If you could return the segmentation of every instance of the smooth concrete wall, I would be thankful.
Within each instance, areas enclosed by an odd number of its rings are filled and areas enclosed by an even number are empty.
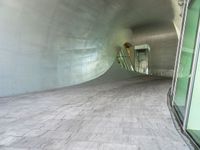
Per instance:
[[[110,1],[108,0],[0,0],[0,96],[5,96],[50,89],[77,84],[93,79],[101,75],[110,68],[115,58],[115,48],[125,42],[130,41],[128,29],[134,26],[156,21],[163,22],[172,22],[173,18],[173,11],[170,0],[119,0]]]

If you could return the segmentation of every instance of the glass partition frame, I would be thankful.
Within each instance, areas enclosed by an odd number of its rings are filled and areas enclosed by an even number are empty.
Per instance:
[[[186,25],[188,10],[189,2],[191,2],[192,1],[187,1],[187,3],[185,7],[185,17],[183,20],[183,22],[181,34],[181,38],[179,41],[175,68],[171,91],[172,105],[176,113],[175,113],[178,118],[180,122],[179,122],[183,130],[191,141],[199,148],[200,148],[200,107],[196,108],[196,110],[194,110],[194,108],[197,103],[194,104],[195,99],[193,98],[196,98],[196,103],[198,98],[198,106],[200,106],[200,95],[198,91],[200,87],[200,58],[200,19],[200,0],[196,0],[197,4],[196,3],[195,8],[197,5],[197,12],[198,16],[196,33],[196,37],[197,38],[193,39],[195,44],[194,47],[193,55],[192,59],[191,66],[187,88],[185,102],[185,112],[184,112],[182,120],[181,121],[180,115],[177,111],[175,103],[175,97],[177,90],[177,84],[179,73],[181,58],[183,47],[184,37]],[[196,85],[195,83],[197,80],[198,84]],[[196,94],[195,96],[194,92],[195,90]],[[191,119],[191,118],[193,114],[193,119]],[[197,71],[198,68],[198,73]]]
[[[192,1],[195,3],[192,3],[190,8],[188,7],[189,3],[189,0],[187,3],[187,9],[185,15],[185,21],[184,26],[182,30],[182,38],[180,43],[179,41],[179,52],[177,52],[179,56],[177,56],[178,62],[176,62],[176,66],[174,67],[177,67],[175,72],[174,75],[172,91],[173,101],[172,105],[174,106],[178,114],[178,116],[182,124],[183,124],[186,112],[187,103],[189,88],[191,77],[192,67],[196,45],[197,35],[198,31],[199,17],[199,0],[195,0],[197,1]]]

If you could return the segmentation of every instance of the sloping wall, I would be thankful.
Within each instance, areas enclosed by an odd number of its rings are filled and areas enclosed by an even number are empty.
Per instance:
[[[44,90],[77,84],[93,79],[103,74],[111,65],[115,58],[115,48],[125,42],[130,41],[127,31],[130,27],[150,22],[159,21],[171,22],[173,18],[173,12],[170,0],[119,0],[110,1],[108,0],[0,0],[0,96],[5,96]]]

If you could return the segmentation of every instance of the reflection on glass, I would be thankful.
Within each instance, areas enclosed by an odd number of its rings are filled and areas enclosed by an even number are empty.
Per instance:
[[[183,44],[181,52],[181,57],[179,67],[177,83],[176,89],[175,100],[175,105],[176,109],[180,116],[180,119],[183,121],[184,116],[185,112],[185,107],[187,95],[188,88],[190,77],[192,62],[195,45],[196,38],[198,26],[199,16],[199,4],[198,6],[199,1],[197,0],[195,0],[190,6],[190,7],[188,11],[186,22],[185,32],[184,35]]]

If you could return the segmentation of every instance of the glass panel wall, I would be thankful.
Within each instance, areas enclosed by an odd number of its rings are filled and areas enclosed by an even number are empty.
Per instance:
[[[176,91],[174,99],[176,111],[178,112],[179,116],[182,121],[184,120],[185,108],[187,96],[188,86],[189,86],[190,76],[192,64],[193,57],[196,41],[197,32],[198,28],[199,16],[199,4],[200,0],[193,0],[190,5],[188,9],[187,17],[186,22],[185,30],[184,35],[180,61],[178,73],[177,82]]]
[[[192,95],[191,104],[190,108],[188,121],[187,126],[187,130],[191,135],[194,139],[195,140],[200,144],[200,56],[199,54],[196,73],[194,83],[193,91]]]
[[[183,128],[185,133],[188,133],[189,137],[193,139],[200,148],[200,50],[198,49],[200,46],[199,39],[197,41],[197,34],[199,38],[199,34],[200,16],[200,0],[192,0],[189,5],[186,17],[186,21],[183,39],[182,46],[180,53],[180,62],[177,62],[178,66],[178,71],[177,75],[176,86],[174,98],[173,109],[175,107],[176,113],[183,124],[181,124],[182,128]]]

